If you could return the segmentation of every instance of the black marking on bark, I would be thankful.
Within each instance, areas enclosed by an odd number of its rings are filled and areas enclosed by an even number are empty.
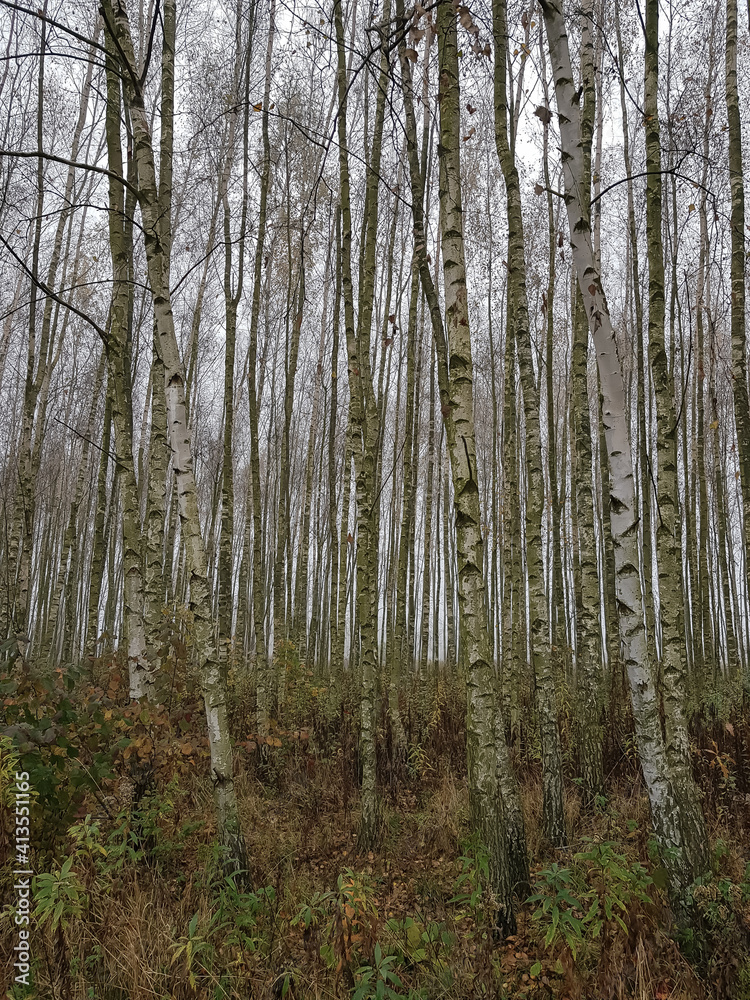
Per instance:
[[[462,440],[466,456],[467,463],[469,475],[469,483],[473,483],[476,485],[474,478],[469,454],[465,436],[462,435]]]
[[[653,473],[653,469],[650,457],[646,449],[646,458],[648,466],[650,480],[653,486],[657,509],[661,526],[664,527],[664,522],[660,507],[658,492],[656,481]]]
[[[637,517],[629,527],[622,532],[623,536],[628,536],[634,534],[637,530],[638,526],[640,522],[640,517]]]

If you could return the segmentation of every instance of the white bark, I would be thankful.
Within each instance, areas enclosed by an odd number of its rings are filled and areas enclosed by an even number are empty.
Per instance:
[[[580,118],[561,0],[542,0],[556,93],[563,165],[564,197],[568,216],[572,254],[596,350],[603,400],[602,413],[610,470],[610,520],[615,553],[616,583],[621,645],[629,679],[640,761],[650,801],[653,823],[674,893],[679,897],[693,878],[703,872],[706,862],[705,831],[684,803],[696,790],[684,787],[684,777],[678,780],[670,767],[662,735],[654,680],[648,653],[638,566],[638,539],[633,472],[623,379],[610,315],[595,261],[588,219],[588,206],[583,204],[584,151],[581,139]]]
[[[189,578],[190,606],[194,616],[193,635],[198,658],[209,736],[211,771],[220,837],[227,852],[227,866],[246,869],[246,853],[238,815],[232,775],[232,751],[227,716],[226,693],[214,647],[206,553],[200,525],[191,443],[185,403],[185,377],[176,337],[168,284],[167,248],[163,245],[159,215],[159,201],[151,133],[140,87],[136,87],[133,70],[135,60],[127,12],[123,0],[105,0],[104,8],[108,31],[115,33],[120,53],[133,134],[148,272],[157,334],[156,340],[164,369],[168,431],[178,498],[181,532],[185,548]],[[162,122],[162,128],[172,127],[172,122]]]

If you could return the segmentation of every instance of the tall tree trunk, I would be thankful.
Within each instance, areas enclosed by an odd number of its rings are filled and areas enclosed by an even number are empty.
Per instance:
[[[596,263],[581,195],[585,166],[579,110],[576,100],[565,24],[560,0],[541,0],[554,75],[563,157],[564,196],[568,215],[572,254],[596,348],[603,396],[603,416],[611,481],[610,514],[616,564],[616,580],[621,638],[630,685],[637,740],[643,775],[649,796],[656,835],[674,897],[679,900],[695,877],[707,868],[707,840],[703,816],[697,808],[696,787],[686,768],[673,769],[661,730],[653,672],[649,663],[639,578],[632,461],[623,382],[610,316]]]
[[[731,199],[731,333],[734,411],[738,437],[745,545],[746,595],[750,592],[750,403],[748,399],[747,372],[745,265],[745,220],[742,137],[737,78],[737,0],[727,0],[726,13],[726,54],[725,69]],[[746,693],[750,693],[750,675],[742,678]]]
[[[571,363],[573,435],[575,498],[578,532],[579,570],[576,576],[576,608],[579,625],[578,668],[576,679],[578,740],[581,778],[584,790],[590,801],[603,787],[602,731],[601,724],[601,631],[597,612],[600,602],[592,488],[592,448],[588,385],[588,356],[589,326],[580,290],[576,282],[573,300],[573,342]],[[583,88],[581,118],[581,128],[584,162],[582,202],[585,207],[591,198],[591,158],[595,113],[595,86],[592,0],[586,0],[581,11],[581,71]],[[586,225],[591,225],[591,218],[586,211]]]
[[[396,581],[394,647],[391,663],[389,691],[389,706],[395,746],[397,754],[405,754],[406,738],[398,706],[399,688],[406,664],[407,592],[407,578],[409,559],[409,539],[410,525],[414,522],[415,499],[412,470],[415,397],[415,366],[417,311],[419,288],[419,278],[416,261],[413,261],[407,328],[406,349],[406,372],[405,427],[403,449],[403,486],[401,527],[399,538]]]
[[[129,348],[130,302],[130,261],[132,245],[126,220],[127,211],[124,184],[114,177],[123,177],[120,126],[121,108],[120,87],[114,39],[107,35],[107,101],[106,134],[110,174],[109,187],[109,233],[113,278],[111,307],[107,343],[112,418],[122,511],[124,595],[123,620],[131,698],[150,697],[154,680],[148,658],[143,613],[143,584],[141,558],[141,532],[138,490],[135,473],[132,422],[132,379]],[[134,179],[135,173],[131,163],[129,182]]]
[[[641,561],[643,580],[643,596],[645,609],[650,662],[656,661],[654,611],[652,580],[651,485],[645,398],[650,382],[649,372],[644,360],[643,311],[640,282],[638,245],[628,119],[628,104],[625,85],[626,73],[620,23],[620,3],[616,0],[614,10],[616,35],[618,48],[620,104],[623,126],[623,153],[624,167],[627,178],[627,199],[629,246],[635,324],[634,335],[637,346],[637,420],[638,462],[639,480],[636,484],[640,494],[641,526]],[[609,620],[607,621],[607,633],[611,651]],[[610,671],[615,667],[610,654]]]
[[[275,0],[270,0],[269,13],[269,28],[265,59],[265,75],[262,120],[263,159],[261,173],[258,224],[258,234],[256,242],[248,356],[248,387],[251,461],[251,487],[253,538],[252,581],[253,620],[255,636],[257,701],[256,721],[259,737],[264,738],[268,735],[271,692],[265,622],[264,595],[266,591],[263,568],[259,417],[259,410],[262,393],[258,391],[257,372],[258,331],[260,316],[260,299],[267,218],[267,207],[271,173],[271,159],[269,125],[270,88],[275,25]]]
[[[194,617],[193,632],[207,719],[215,804],[219,836],[226,853],[225,863],[229,870],[245,872],[247,868],[246,849],[240,825],[233,779],[231,742],[228,725],[225,689],[214,647],[206,553],[200,525],[191,443],[185,408],[185,377],[176,337],[168,284],[165,283],[167,247],[162,244],[159,222],[159,201],[151,135],[141,87],[135,74],[135,59],[127,11],[120,0],[105,0],[103,10],[109,36],[116,45],[133,132],[134,154],[139,183],[138,192],[143,224],[148,276],[158,334],[159,353],[164,366],[169,438],[179,502],[181,531],[190,577],[190,606]],[[161,128],[173,128],[173,121],[162,122]]]
[[[695,597],[699,607],[700,627],[697,638],[698,658],[698,685],[715,678],[716,658],[719,645],[718,638],[714,633],[711,617],[711,598],[708,554],[709,544],[709,511],[705,454],[706,436],[706,400],[710,400],[710,387],[711,351],[708,352],[710,377],[706,378],[706,335],[704,322],[706,281],[709,251],[708,221],[706,208],[709,159],[709,132],[711,117],[707,113],[703,141],[704,167],[702,177],[703,191],[699,206],[700,244],[696,294],[696,329],[697,337],[696,366],[697,370],[695,443],[698,489],[699,526],[697,530],[698,564],[698,585]],[[709,52],[709,81],[706,111],[711,110],[712,99],[711,95],[713,43]]]
[[[494,680],[489,651],[488,615],[484,594],[481,527],[474,418],[473,368],[464,252],[460,163],[460,92],[455,8],[446,0],[440,0],[437,14],[439,63],[441,71],[439,90],[440,128],[440,221],[445,303],[445,336],[435,340],[440,364],[449,376],[443,409],[454,490],[456,517],[460,637],[467,678],[467,747],[470,805],[473,826],[478,830],[489,853],[492,884],[498,906],[498,919],[504,931],[512,933],[515,923],[512,908],[513,879],[504,828],[504,808],[498,784],[497,751],[505,746],[502,735],[496,742]],[[503,760],[500,770],[509,771],[509,763]]]
[[[512,304],[509,299],[506,315],[504,362],[503,455],[503,525],[505,574],[503,594],[503,670],[501,680],[501,693],[511,746],[517,746],[520,736],[520,707],[519,700],[521,644],[520,632],[522,597],[520,550],[521,542],[519,501],[518,490],[516,375],[516,362],[515,339],[512,314]]]
[[[649,279],[648,351],[656,404],[658,465],[656,507],[656,533],[660,612],[662,639],[662,690],[666,735],[666,747],[671,766],[683,790],[684,807],[692,816],[697,829],[703,820],[692,778],[688,733],[683,706],[687,691],[686,652],[682,595],[680,591],[682,534],[678,508],[677,457],[677,425],[672,374],[669,370],[665,344],[665,283],[662,232],[662,191],[660,133],[658,108],[659,0],[646,0],[645,17],[645,66],[644,99],[646,146],[646,218]]]
[[[335,212],[334,223],[336,256],[335,261],[335,280],[331,358],[331,395],[328,436],[329,545],[330,557],[330,659],[329,678],[340,679],[343,667],[344,633],[344,622],[342,618],[341,590],[345,585],[345,563],[342,559],[341,545],[345,559],[347,524],[342,525],[342,536],[340,545],[338,527],[338,509],[336,485],[336,427],[338,419],[338,401],[340,332],[342,285],[341,218],[341,206],[337,204]],[[344,438],[344,450],[346,454],[348,434]],[[342,520],[348,516],[348,511],[342,509]],[[345,453],[344,470],[344,480],[346,477],[346,457]]]
[[[376,785],[375,696],[377,669],[377,570],[378,542],[376,505],[379,501],[373,490],[379,433],[379,424],[370,364],[370,340],[374,298],[379,177],[386,98],[389,80],[386,53],[382,50],[372,144],[368,162],[358,296],[359,307],[355,334],[352,295],[351,254],[352,230],[347,135],[347,89],[341,0],[336,0],[335,9],[338,61],[339,125],[339,154],[342,218],[342,247],[345,323],[349,360],[350,416],[355,445],[354,456],[357,496],[357,599],[358,629],[352,631],[353,641],[359,633],[361,647],[361,687],[360,762],[362,777],[359,840],[361,848],[370,848],[380,835],[380,815]],[[387,25],[390,17],[390,0],[386,0],[382,24]]]
[[[254,3],[250,8],[247,38],[243,38],[243,27],[246,16],[241,0],[237,5],[235,34],[234,109],[231,115],[223,175],[219,197],[224,207],[224,233],[225,255],[224,283],[226,332],[224,386],[224,428],[222,474],[221,534],[220,539],[218,613],[220,656],[228,656],[231,646],[234,603],[233,579],[234,533],[234,480],[233,457],[234,405],[234,366],[238,307],[243,297],[245,266],[245,247],[248,210],[249,137],[249,85],[254,23]],[[228,193],[228,182],[233,160],[238,107],[243,108],[242,149],[242,194],[239,230],[236,240],[232,239],[230,227],[231,216]],[[232,242],[237,244],[237,278],[233,289]]]
[[[162,609],[165,601],[164,574],[164,536],[165,532],[168,459],[167,420],[163,365],[160,359],[156,340],[158,335],[155,327],[152,367],[152,398],[146,514],[144,579],[145,593],[145,622],[149,647],[155,652],[161,645]],[[165,248],[166,271],[165,282],[169,284],[169,264],[172,240],[172,193],[173,129],[163,128],[160,137],[159,210],[160,238]],[[176,0],[165,0],[163,11],[161,102],[161,121],[171,122],[174,114],[174,65],[176,22]]]
[[[539,393],[534,376],[526,281],[523,220],[519,179],[514,152],[508,133],[508,104],[506,74],[507,52],[507,10],[505,0],[493,0],[493,32],[495,44],[495,143],[505,182],[508,225],[508,293],[519,359],[526,429],[526,468],[528,483],[526,515],[526,547],[531,624],[531,648],[540,728],[543,778],[543,829],[545,837],[556,847],[564,846],[566,839],[564,813],[562,764],[554,682],[550,653],[549,620],[543,561],[542,527],[545,495],[541,440]]]

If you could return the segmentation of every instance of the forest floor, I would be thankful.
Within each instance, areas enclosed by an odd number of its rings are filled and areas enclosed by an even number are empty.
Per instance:
[[[36,912],[32,946],[33,990],[11,983],[13,927],[7,905],[2,920],[3,995],[74,1000],[174,1000],[234,998],[520,998],[676,1000],[719,998],[750,1000],[750,795],[746,787],[750,725],[736,710],[694,726],[693,752],[711,835],[713,872],[692,887],[690,918],[677,928],[667,901],[664,874],[651,845],[648,806],[626,716],[606,726],[607,793],[585,806],[575,780],[575,756],[568,749],[566,803],[569,848],[555,851],[541,840],[541,777],[533,731],[521,730],[514,754],[521,785],[531,867],[531,886],[520,894],[517,934],[503,942],[494,931],[494,902],[485,882],[486,858],[469,831],[461,686],[442,683],[403,698],[408,744],[403,760],[391,752],[385,719],[380,729],[382,836],[377,851],[358,850],[357,735],[352,705],[344,694],[335,701],[302,665],[290,664],[284,709],[263,747],[252,732],[253,692],[231,676],[231,719],[236,742],[235,783],[248,851],[248,883],[225,876],[216,837],[204,726],[197,689],[189,677],[174,681],[161,709],[128,703],[121,672],[113,661],[97,661],[93,669],[47,678],[24,664],[3,687],[6,726],[15,727],[15,748],[5,741],[0,762],[3,780],[2,873],[4,903],[9,899],[13,868],[7,790],[12,768],[26,769],[38,798],[32,811]],[[571,744],[562,704],[563,734]]]

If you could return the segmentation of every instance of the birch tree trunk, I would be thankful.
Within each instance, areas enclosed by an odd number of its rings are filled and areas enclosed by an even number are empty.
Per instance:
[[[344,632],[341,593],[345,585],[346,524],[342,523],[341,540],[338,528],[338,509],[336,485],[336,426],[338,413],[339,358],[342,291],[341,206],[337,203],[334,220],[335,244],[335,275],[331,361],[331,394],[328,441],[329,537],[330,565],[330,610],[329,615],[330,635],[329,674],[332,690],[340,678],[343,666]],[[344,439],[344,481],[346,469],[346,456],[348,433]],[[349,517],[344,502],[342,508],[342,522]],[[342,495],[345,489],[345,482],[342,487]],[[345,598],[343,604],[345,610]]]
[[[610,516],[615,555],[616,585],[621,639],[629,681],[641,766],[650,801],[653,823],[674,898],[679,901],[695,877],[707,870],[708,848],[704,821],[698,805],[697,790],[686,768],[673,769],[661,731],[659,709],[643,620],[638,561],[632,463],[622,375],[611,320],[594,255],[582,194],[585,167],[580,121],[561,0],[541,0],[554,76],[563,160],[564,198],[568,216],[572,253],[597,353],[603,399],[603,417],[611,481]]]
[[[105,0],[103,8],[108,35],[116,45],[133,132],[134,154],[138,177],[138,193],[144,232],[148,276],[157,328],[160,355],[164,368],[169,438],[178,497],[181,531],[189,574],[190,607],[194,617],[193,634],[206,712],[216,813],[219,836],[226,853],[225,864],[230,871],[245,872],[247,868],[246,848],[239,821],[232,773],[232,749],[227,716],[226,693],[214,647],[206,555],[200,524],[191,443],[185,408],[185,378],[175,332],[169,289],[164,277],[168,272],[159,224],[159,202],[151,134],[142,91],[134,69],[136,65],[128,15],[122,0]],[[162,129],[173,127],[173,121],[162,121]]]
[[[411,287],[407,325],[406,350],[406,408],[403,453],[403,477],[402,516],[397,559],[394,648],[391,663],[389,683],[389,707],[395,747],[397,756],[406,757],[406,737],[398,705],[399,689],[406,662],[407,577],[409,558],[409,529],[414,519],[414,498],[412,466],[415,390],[415,360],[417,308],[419,289],[419,278],[416,261],[413,261]]]
[[[614,9],[616,34],[618,49],[620,106],[623,124],[623,160],[627,181],[628,228],[631,271],[631,280],[635,322],[634,335],[637,346],[637,419],[638,461],[640,478],[636,485],[640,485],[641,539],[643,589],[650,660],[656,661],[655,645],[654,608],[652,585],[651,483],[649,472],[650,467],[645,403],[646,389],[650,384],[648,369],[644,363],[643,312],[640,281],[638,244],[632,172],[633,174],[628,119],[628,104],[626,94],[624,56],[619,15],[620,3],[616,0]]]
[[[726,46],[725,77],[729,151],[729,173],[731,193],[731,333],[734,413],[738,437],[745,545],[746,593],[750,593],[750,403],[748,398],[747,371],[745,265],[745,211],[741,123],[737,79],[737,0],[726,0]],[[743,678],[745,691],[750,693],[750,675]]]
[[[519,359],[526,429],[526,465],[528,484],[526,515],[526,544],[531,622],[531,648],[541,741],[543,784],[543,829],[545,837],[555,846],[562,847],[566,841],[564,815],[562,765],[554,683],[550,653],[549,620],[542,551],[542,529],[545,495],[541,442],[539,393],[534,377],[526,281],[523,220],[519,179],[513,150],[509,140],[506,72],[507,54],[507,10],[505,0],[493,0],[493,32],[495,44],[495,137],[497,152],[505,180],[508,223],[508,295]]]
[[[589,326],[580,290],[576,284],[573,299],[573,342],[571,363],[573,436],[575,499],[578,532],[579,570],[576,576],[576,610],[580,631],[578,647],[577,696],[578,747],[580,756],[580,774],[589,802],[603,787],[601,708],[601,633],[598,612],[600,603],[592,488],[592,447],[588,384],[588,360]],[[586,0],[581,9],[581,71],[583,91],[582,98],[581,127],[584,162],[582,201],[587,206],[591,193],[591,157],[595,110],[595,86],[592,30],[593,26],[593,0]],[[586,223],[591,226],[590,216],[586,212]]]
[[[700,245],[696,293],[697,371],[695,444],[698,486],[699,527],[696,533],[698,550],[698,584],[696,598],[700,613],[700,629],[697,636],[699,685],[709,678],[713,683],[716,669],[716,657],[719,646],[718,637],[714,633],[711,615],[710,583],[708,553],[709,545],[709,511],[705,454],[706,434],[706,399],[710,405],[711,365],[711,351],[706,352],[706,336],[704,323],[706,280],[709,245],[707,209],[707,190],[709,162],[709,133],[711,116],[707,114],[703,138],[704,169],[702,175],[703,192],[699,205]],[[706,110],[712,110],[712,79],[713,43],[709,50],[709,83]],[[705,358],[707,353],[709,361],[707,367]]]
[[[141,557],[141,532],[138,491],[135,473],[132,425],[132,379],[129,348],[130,302],[129,270],[132,246],[126,221],[127,211],[124,184],[114,178],[123,176],[120,124],[120,84],[113,38],[107,35],[107,98],[106,133],[109,168],[109,236],[113,278],[110,318],[106,344],[109,369],[108,387],[111,394],[111,408],[122,512],[122,532],[124,589],[123,622],[131,698],[151,697],[153,678],[148,659],[143,613],[143,583]],[[129,181],[134,180],[134,171],[131,165]]]
[[[149,646],[153,652],[161,646],[162,610],[166,597],[164,583],[164,546],[168,461],[167,420],[163,365],[159,357],[157,341],[158,333],[155,327],[152,367],[152,399],[147,488],[144,577],[145,597],[145,621]],[[172,193],[173,129],[164,128],[160,138],[159,209],[160,237],[165,249],[166,268],[165,283],[169,284],[169,264],[172,240]],[[174,114],[174,65],[176,22],[176,0],[164,0],[163,21],[161,91],[161,120],[170,122]],[[158,669],[159,659],[155,656],[154,665]]]
[[[357,496],[357,609],[361,647],[361,693],[360,762],[362,773],[361,801],[362,807],[358,840],[363,850],[372,847],[380,836],[380,811],[376,786],[375,693],[377,670],[377,594],[378,522],[374,487],[379,424],[371,371],[370,342],[375,280],[379,176],[386,97],[388,86],[388,65],[385,51],[381,52],[376,111],[367,175],[358,296],[359,307],[355,334],[353,312],[351,266],[351,236],[352,230],[347,135],[346,77],[341,0],[335,6],[338,60],[339,116],[339,154],[342,218],[342,246],[345,323],[349,359],[350,419],[355,442],[354,455]],[[386,0],[382,24],[387,25],[390,18],[390,1]],[[353,640],[358,630],[352,630]]]
[[[261,504],[259,412],[262,393],[258,391],[257,374],[258,331],[260,316],[260,299],[267,217],[267,206],[271,175],[271,159],[269,129],[269,117],[271,70],[275,30],[275,0],[270,0],[268,37],[265,58],[265,69],[262,126],[263,159],[261,172],[258,226],[255,254],[248,355],[248,395],[251,459],[251,491],[253,535],[252,582],[252,597],[256,652],[256,683],[257,697],[256,722],[259,738],[264,739],[268,733],[271,696],[265,622],[264,594],[266,589],[264,583],[262,545],[263,534]]]
[[[677,457],[677,421],[674,402],[674,386],[665,348],[665,286],[662,232],[662,192],[660,135],[658,105],[659,0],[646,0],[645,21],[646,40],[644,101],[646,140],[646,217],[649,284],[648,350],[656,403],[658,464],[656,510],[657,518],[656,533],[660,613],[662,637],[662,676],[667,754],[677,782],[682,787],[683,807],[698,830],[703,828],[703,819],[692,776],[688,734],[683,705],[687,690],[686,651],[682,595],[680,590],[682,534],[678,508]]]
[[[496,743],[493,667],[489,660],[488,614],[485,600],[474,416],[473,368],[464,252],[460,163],[460,92],[455,8],[446,0],[440,0],[437,13],[439,66],[440,149],[439,164],[440,221],[445,303],[445,340],[436,342],[438,355],[449,372],[448,395],[443,407],[453,483],[456,520],[460,636],[467,679],[467,746],[470,804],[473,825],[479,832],[489,853],[492,882],[498,905],[498,920],[505,933],[512,933],[515,923],[512,908],[513,882],[504,827],[505,812],[498,784],[498,770],[509,772],[507,759],[497,768],[496,752],[505,746],[501,733]]]
[[[232,632],[234,595],[232,586],[233,572],[234,510],[234,462],[233,449],[234,427],[234,383],[237,313],[242,294],[244,271],[244,235],[247,213],[247,154],[243,162],[243,193],[238,254],[239,270],[236,287],[233,287],[233,244],[228,187],[233,161],[238,108],[244,102],[245,135],[247,136],[248,108],[247,94],[241,96],[242,30],[243,8],[238,4],[235,36],[236,40],[235,63],[232,85],[232,103],[226,146],[220,172],[218,198],[223,208],[224,238],[224,277],[225,335],[223,430],[223,449],[221,479],[221,528],[218,565],[218,615],[219,655],[224,663],[229,654]],[[248,50],[245,54],[245,61],[249,61],[249,39]],[[247,153],[247,137],[244,148]]]
[[[520,679],[520,611],[522,602],[520,551],[521,539],[517,465],[516,376],[516,355],[511,303],[509,299],[506,311],[506,323],[504,357],[503,454],[503,524],[505,575],[503,593],[503,666],[501,680],[501,695],[511,746],[517,746],[520,735],[519,685]]]

